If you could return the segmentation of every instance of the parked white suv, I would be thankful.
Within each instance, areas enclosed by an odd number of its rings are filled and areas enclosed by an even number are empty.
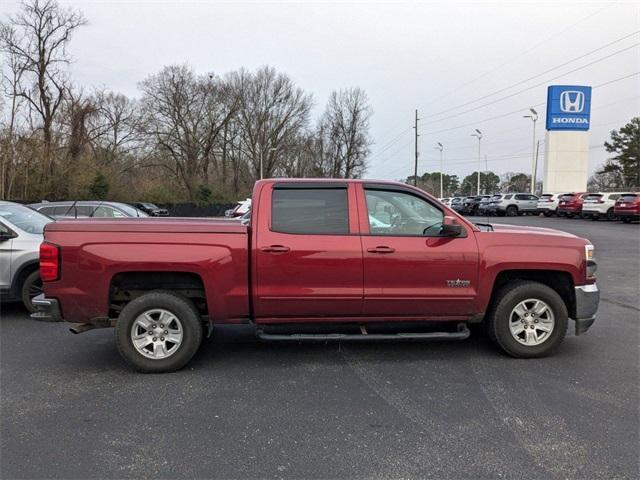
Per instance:
[[[622,192],[607,192],[603,193],[590,193],[584,197],[582,212],[582,218],[590,218],[593,220],[598,220],[601,216],[611,221],[616,219],[614,212],[614,206],[617,199],[621,196]]]
[[[45,225],[53,220],[49,217],[25,206],[7,201],[0,201],[0,298],[4,301],[22,301],[27,309],[32,312],[36,310],[30,301],[42,292],[42,284],[39,273],[39,248],[43,238],[43,230]]]
[[[555,214],[557,215],[557,211],[559,203],[559,200],[562,194],[557,194],[545,193],[540,196],[537,205],[537,210],[538,214],[543,213],[547,218]]]

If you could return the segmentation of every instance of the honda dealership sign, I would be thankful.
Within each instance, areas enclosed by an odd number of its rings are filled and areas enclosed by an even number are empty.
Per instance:
[[[547,130],[589,130],[590,121],[591,87],[583,86],[548,86],[546,126]]]

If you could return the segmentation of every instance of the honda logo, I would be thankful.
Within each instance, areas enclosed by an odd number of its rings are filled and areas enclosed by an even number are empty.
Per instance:
[[[584,110],[585,102],[585,94],[581,91],[567,90],[561,92],[560,99],[560,111],[567,113],[580,113]]]

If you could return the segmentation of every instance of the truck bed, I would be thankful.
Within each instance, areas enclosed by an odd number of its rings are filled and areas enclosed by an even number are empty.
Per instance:
[[[239,321],[249,316],[248,278],[249,246],[248,228],[237,221],[196,218],[139,218],[135,219],[78,219],[53,222],[46,227],[46,241],[61,247],[61,275],[57,281],[47,282],[47,295],[60,301],[65,320],[78,322],[111,316],[115,290],[124,290],[118,282],[127,281],[126,276],[152,272],[152,278],[160,278],[168,272],[193,276],[199,281],[208,305],[216,305],[215,311],[206,312],[213,321]]]

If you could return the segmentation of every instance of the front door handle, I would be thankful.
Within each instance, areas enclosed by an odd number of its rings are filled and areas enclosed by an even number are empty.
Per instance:
[[[264,247],[263,246],[260,250],[263,252],[270,253],[285,253],[290,251],[290,248],[285,246],[279,245],[272,245]]]
[[[395,249],[391,247],[387,246],[378,246],[370,248],[366,250],[370,253],[375,253],[386,254],[395,252]]]

